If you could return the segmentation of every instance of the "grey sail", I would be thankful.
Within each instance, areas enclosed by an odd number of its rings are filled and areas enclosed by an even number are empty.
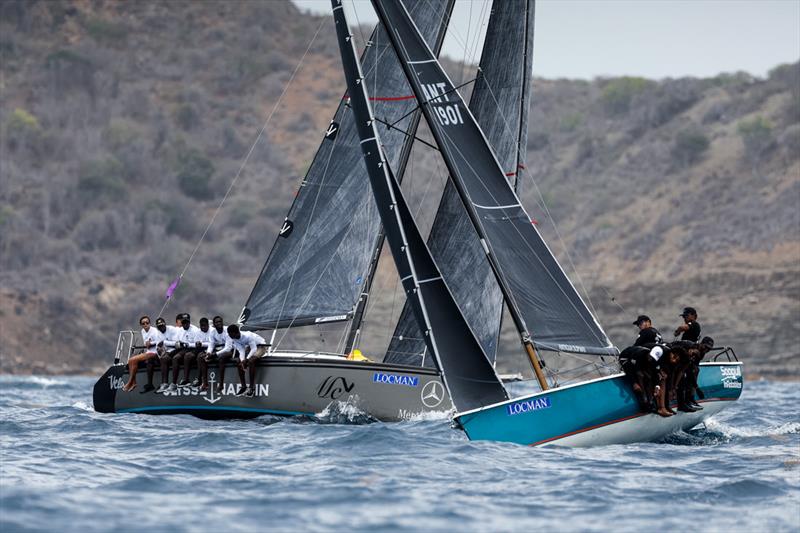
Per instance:
[[[525,164],[522,159],[526,145],[530,79],[532,68],[534,0],[506,0],[494,3],[490,16],[479,69],[469,107],[493,149],[510,183],[516,187],[518,170]],[[445,277],[465,317],[478,337],[489,359],[495,361],[503,307],[503,296],[460,198],[452,182],[448,180],[428,240],[428,245]],[[434,363],[425,356],[425,344],[408,303],[404,307],[385,358],[385,362],[430,366]]]
[[[382,142],[369,103],[368,96],[340,0],[332,0],[338,40],[353,110],[359,132],[363,158],[376,205],[383,223],[385,234],[405,292],[411,304],[430,351],[442,367],[452,369],[443,377],[456,409],[463,411],[506,400],[506,392],[459,309],[437,267],[417,227],[388,161],[383,155]]]
[[[535,346],[546,350],[603,355],[617,354],[616,350],[583,301],[535,228],[515,192],[506,179],[504,170],[495,157],[480,127],[414,25],[401,1],[372,0],[380,19],[386,27],[406,73],[459,194],[483,247],[523,341],[528,342],[531,336]]]
[[[358,135],[345,97],[339,105],[299,190],[245,306],[241,319],[247,329],[264,329],[297,326],[350,319],[369,276],[371,262],[380,244],[380,219],[373,203],[362,161]],[[420,117],[414,110],[416,101],[383,28],[378,24],[362,57],[367,68],[365,81],[373,92],[373,101],[381,116],[392,122],[405,117],[383,135],[386,156],[402,176],[410,151],[412,138]],[[425,37],[438,50],[443,39],[452,6],[452,0],[416,0],[409,2],[411,14]]]

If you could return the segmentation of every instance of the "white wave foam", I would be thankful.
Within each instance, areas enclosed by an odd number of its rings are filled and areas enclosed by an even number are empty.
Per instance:
[[[375,421],[373,417],[358,407],[357,402],[357,397],[356,399],[345,401],[333,401],[320,412],[315,414],[315,418],[320,422],[325,423],[367,423]]]
[[[66,385],[68,382],[41,376],[30,376],[23,379],[23,381],[40,385],[47,387],[58,385]]]
[[[800,433],[800,422],[788,422],[778,426],[758,427],[752,427],[732,426],[711,418],[705,422],[706,428],[712,431],[716,431],[722,433],[728,437],[741,437],[745,438],[760,437],[766,437]]]
[[[404,420],[415,422],[418,421],[426,421],[449,420],[454,412],[451,410],[444,411],[433,411],[421,412],[414,414]]]
[[[78,409],[85,411],[92,412],[94,411],[93,407],[86,402],[84,401],[78,401],[74,403],[73,402],[72,407]]]

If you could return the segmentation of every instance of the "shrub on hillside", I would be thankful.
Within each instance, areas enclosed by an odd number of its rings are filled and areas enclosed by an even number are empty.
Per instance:
[[[28,147],[35,148],[41,137],[42,129],[40,124],[37,118],[26,110],[17,107],[12,113],[7,122],[7,134],[8,146],[12,150],[22,147]]]
[[[622,77],[614,79],[608,81],[605,85],[602,92],[601,99],[606,112],[611,115],[618,115],[626,113],[630,108],[632,100],[651,86],[653,82],[647,80],[639,77]]]
[[[48,55],[45,60],[45,64],[52,77],[52,84],[56,92],[60,93],[68,90],[77,89],[85,90],[93,103],[96,97],[95,66],[91,60],[78,52],[67,49],[61,49]]]
[[[113,155],[105,158],[86,161],[80,165],[78,180],[78,189],[85,199],[92,199],[105,198],[118,200],[127,197],[127,192],[124,179],[124,170],[122,165]]]
[[[200,117],[193,106],[190,104],[181,104],[175,112],[175,120],[179,127],[181,127],[184,131],[188,131],[200,124]]]
[[[113,22],[91,16],[83,21],[83,25],[89,35],[97,42],[111,46],[121,46],[126,42],[129,31],[127,27],[123,24],[118,22]]]
[[[214,164],[197,149],[190,148],[180,152],[178,158],[178,171],[177,176],[178,184],[182,192],[191,198],[198,200],[205,200],[209,199],[213,196],[213,192],[211,188],[211,179],[215,171]]]
[[[706,151],[710,145],[710,141],[702,132],[695,128],[688,128],[678,132],[676,136],[672,150],[672,156],[682,167],[687,167],[698,161]]]
[[[774,145],[773,128],[770,122],[764,118],[759,116],[749,120],[742,121],[737,124],[737,130],[743,142],[745,149],[745,155],[752,164],[754,174],[757,178],[759,174],[758,169],[762,156]]]

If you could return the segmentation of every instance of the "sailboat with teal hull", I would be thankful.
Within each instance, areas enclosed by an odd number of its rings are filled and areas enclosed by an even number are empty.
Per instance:
[[[472,322],[466,319],[450,286],[453,276],[441,269],[420,233],[386,156],[355,51],[340,0],[332,0],[339,44],[352,107],[370,182],[387,239],[425,350],[433,356],[455,408],[454,421],[472,439],[498,440],[528,445],[556,444],[581,446],[658,440],[675,431],[690,429],[738,398],[742,389],[742,366],[729,348],[717,354],[714,362],[700,364],[698,383],[704,394],[703,409],[666,418],[641,411],[626,376],[618,373],[569,384],[559,384],[547,376],[542,353],[576,357],[602,368],[619,353],[558,263],[531,220],[476,119],[422,37],[401,0],[372,0],[449,172],[453,189],[462,203],[477,242],[517,330],[524,356],[530,361],[541,391],[512,399],[502,383]],[[726,362],[715,361],[725,355]]]

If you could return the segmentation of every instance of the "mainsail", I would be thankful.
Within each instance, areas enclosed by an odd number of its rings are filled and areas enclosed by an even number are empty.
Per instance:
[[[507,301],[512,316],[524,342],[533,341],[538,348],[554,351],[603,355],[616,354],[616,350],[579,295],[542,239],[513,189],[505,178],[505,172],[495,157],[474,117],[427,45],[401,2],[389,0],[372,0],[380,19],[386,28],[421,107],[444,160]]]
[[[516,186],[518,170],[525,165],[523,158],[526,151],[530,79],[532,67],[534,12],[533,0],[505,0],[493,4],[478,72],[469,107],[485,135],[512,186]],[[452,183],[448,179],[428,241],[428,245],[466,319],[478,337],[490,361],[495,360],[503,308],[503,296],[460,198]],[[403,364],[433,366],[432,358],[424,356],[425,344],[408,303],[405,304],[384,361]]]
[[[293,203],[243,310],[242,321],[248,329],[265,329],[349,320],[369,276],[371,262],[380,246],[380,220],[371,197],[359,144],[358,133],[345,97],[339,105]],[[364,81],[374,93],[373,101],[382,116],[393,122],[407,115],[382,136],[387,158],[402,176],[419,119],[415,99],[383,28],[379,24],[371,35],[363,60],[368,70]],[[444,36],[454,0],[416,0],[409,2],[411,14],[425,38],[438,51]]]
[[[339,44],[352,107],[361,139],[360,143],[374,196],[387,238],[402,284],[426,339],[430,351],[439,361],[441,366],[453,369],[443,376],[455,407],[462,411],[506,400],[507,394],[458,307],[442,277],[416,225],[397,181],[391,171],[391,164],[383,155],[382,144],[369,103],[367,92],[340,0],[332,0]]]

